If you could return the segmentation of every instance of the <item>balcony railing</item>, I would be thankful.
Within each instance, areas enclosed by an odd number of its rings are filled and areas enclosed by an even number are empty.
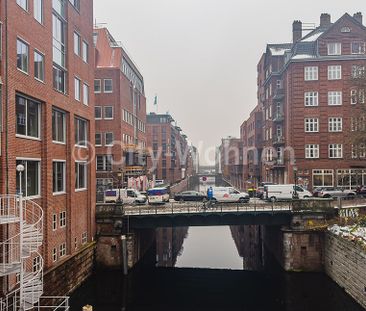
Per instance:
[[[277,113],[279,114],[275,114],[275,116],[273,118],[273,122],[280,122],[284,121],[284,115],[281,113]]]
[[[285,144],[285,138],[282,136],[275,136],[273,140],[273,144],[276,145],[278,145]]]
[[[274,99],[277,100],[283,99],[285,95],[285,92],[283,88],[279,88],[281,89],[277,89],[275,90]]]

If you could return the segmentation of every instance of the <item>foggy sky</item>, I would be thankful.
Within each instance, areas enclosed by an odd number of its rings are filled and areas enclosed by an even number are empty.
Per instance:
[[[256,0],[252,1],[242,0],[94,0],[94,15],[97,23],[105,23],[115,38],[121,42],[137,65],[144,77],[148,111],[157,111],[153,106],[154,95],[158,94],[158,113],[170,112],[194,145],[201,147],[201,160],[205,162],[202,154],[205,149],[219,145],[221,137],[239,136],[239,128],[256,104],[256,66],[263,52],[267,43],[282,43],[291,41],[293,20],[319,24],[320,13],[331,13],[333,22],[346,12],[351,14],[360,11],[366,16],[366,5],[364,0],[339,1],[329,0],[308,1],[284,0],[270,1]]]

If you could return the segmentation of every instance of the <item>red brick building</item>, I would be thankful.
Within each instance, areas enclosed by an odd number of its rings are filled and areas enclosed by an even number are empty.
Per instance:
[[[324,186],[328,187],[335,186],[353,188],[366,183],[366,174],[365,151],[363,146],[352,146],[352,132],[365,122],[354,115],[360,104],[364,102],[364,95],[357,91],[352,82],[352,78],[364,73],[366,60],[366,29],[363,24],[361,12],[353,15],[346,14],[332,24],[330,14],[322,14],[319,26],[304,35],[302,22],[298,21],[293,22],[293,43],[269,44],[258,66],[258,110],[262,111],[263,125],[263,161],[261,167],[261,180],[282,183],[294,183],[296,170],[297,182],[309,188]]]
[[[180,127],[173,124],[174,120],[170,114],[160,114],[150,113],[147,117],[147,145],[150,151],[151,156],[148,160],[148,166],[150,170],[150,178],[153,179],[163,180],[166,184],[173,184],[187,177],[193,170],[194,163],[191,148],[188,144],[186,135],[182,133],[182,129]]]
[[[19,192],[21,183],[23,195],[39,204],[43,208],[44,218],[44,245],[42,250],[46,269],[62,264],[65,259],[78,253],[85,244],[93,240],[95,232],[95,174],[94,151],[94,96],[91,90],[94,80],[93,17],[93,1],[87,1],[34,1],[1,1],[0,15],[2,32],[1,53],[1,119],[0,194],[14,194]],[[17,164],[24,164],[25,170],[21,181],[16,171]]]
[[[146,175],[146,99],[144,93],[144,82],[141,73],[123,48],[112,36],[106,28],[96,28],[94,32],[94,42],[96,46],[96,68],[94,84],[96,131],[95,135],[96,143],[96,153],[97,185],[103,185],[114,184],[118,183],[117,172],[122,171],[126,187],[129,178],[135,178]]]

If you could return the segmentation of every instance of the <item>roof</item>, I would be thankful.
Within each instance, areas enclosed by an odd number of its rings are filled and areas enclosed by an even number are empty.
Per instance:
[[[283,56],[288,52],[290,51],[292,47],[292,43],[285,43],[281,44],[269,44],[267,48],[271,53],[272,56]]]

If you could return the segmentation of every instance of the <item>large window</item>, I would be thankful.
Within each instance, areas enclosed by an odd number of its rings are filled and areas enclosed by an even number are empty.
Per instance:
[[[74,32],[74,52],[76,55],[81,56],[81,39],[80,35],[76,32]]]
[[[113,160],[112,155],[99,155],[96,157],[96,161],[97,171],[112,171],[112,164]]]
[[[330,117],[328,121],[328,128],[329,132],[342,132],[342,117]]]
[[[87,121],[79,118],[75,118],[75,144],[79,146],[86,146],[87,144]]]
[[[60,92],[66,93],[66,29],[66,23],[63,19],[65,15],[65,4],[63,0],[53,0],[53,8],[55,12],[52,16],[53,28],[53,84],[55,89]]]
[[[52,138],[54,142],[65,143],[66,141],[66,117],[65,113],[55,109],[53,109],[52,114]]]
[[[341,43],[328,43],[327,45],[328,55],[341,55],[342,46]]]
[[[105,106],[104,109],[104,119],[108,120],[112,120],[113,118],[113,107],[111,106]]]
[[[66,73],[63,69],[59,67],[54,65],[53,68],[53,88],[62,93],[66,93]]]
[[[305,67],[305,81],[313,81],[318,80],[318,67],[316,66],[311,66],[309,67]]]
[[[43,82],[44,80],[44,74],[45,66],[44,59],[44,55],[37,51],[35,51],[34,54],[34,74],[35,78]]]
[[[25,42],[20,39],[17,39],[17,68],[24,72],[28,73],[29,59],[29,46]]]
[[[328,66],[328,80],[337,80],[341,79],[342,73],[342,67],[341,65],[338,65],[334,66]]]
[[[24,97],[17,95],[16,98],[16,134],[28,137],[35,138],[40,138],[40,104],[34,101]]]
[[[114,138],[114,136],[112,132],[109,132],[105,133],[105,145],[108,146],[113,146]]]
[[[365,54],[366,50],[366,43],[364,42],[352,42],[351,45],[352,54]]]
[[[319,158],[319,145],[317,144],[307,144],[309,145],[305,145],[305,158]]]
[[[85,162],[76,162],[75,165],[75,189],[78,190],[82,190],[87,188],[87,163]]]
[[[104,79],[104,93],[112,93],[113,91],[113,84],[112,79]]]
[[[313,187],[332,187],[334,182],[334,171],[330,169],[331,170],[321,169],[316,169],[318,170],[313,170]]]
[[[318,132],[319,130],[319,119],[317,118],[305,118],[305,132]]]
[[[19,173],[15,173],[17,174],[17,192],[22,191],[23,195],[27,197],[34,196],[40,196],[40,161],[36,160],[17,160],[16,165],[22,164],[25,169],[21,177],[21,181],[20,178]],[[21,184],[21,189],[20,187]]]
[[[64,193],[66,190],[66,186],[65,182],[66,180],[66,163],[63,161],[54,161],[53,164],[53,192],[56,193]]]
[[[28,0],[16,0],[16,3],[25,10],[28,11]]]
[[[332,91],[328,92],[328,105],[342,105],[342,92],[340,91]]]
[[[81,82],[79,78],[75,77],[74,80],[74,85],[75,99],[78,101],[82,100],[81,99]]]
[[[329,158],[342,158],[343,156],[343,151],[342,144],[330,144],[329,147]]]
[[[43,0],[34,0],[34,9],[33,7],[34,13],[34,17],[39,23],[43,24]]]
[[[318,106],[319,100],[319,96],[318,92],[305,92],[304,96],[305,100],[305,106]]]

